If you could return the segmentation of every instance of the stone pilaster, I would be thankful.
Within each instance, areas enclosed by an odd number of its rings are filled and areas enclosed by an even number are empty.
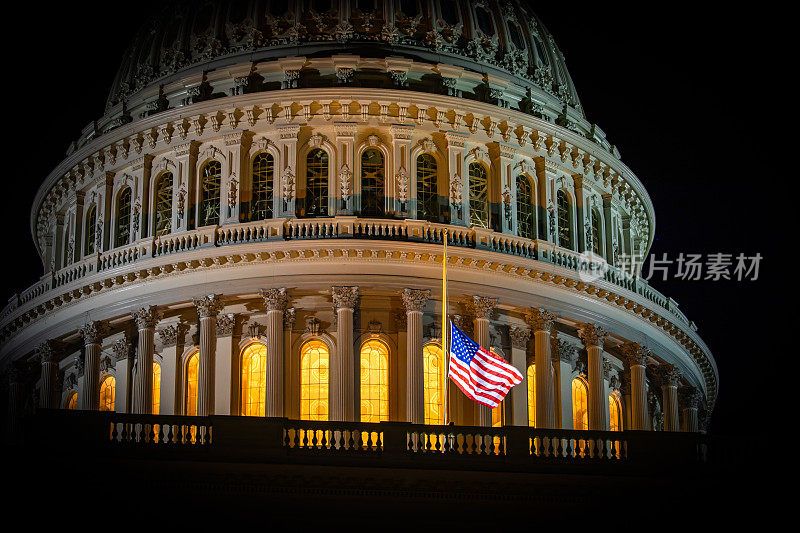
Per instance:
[[[402,299],[406,312],[406,342],[407,350],[406,362],[407,366],[406,383],[406,416],[408,421],[415,424],[425,424],[424,413],[424,376],[423,343],[422,321],[424,309],[432,291],[428,290],[405,288],[402,294]]]
[[[156,331],[162,344],[161,383],[161,396],[159,414],[168,415],[178,414],[181,403],[179,394],[181,389],[178,379],[180,364],[180,348],[184,345],[185,335],[188,330],[188,325],[180,322],[162,327]]]
[[[607,333],[601,326],[593,324],[586,324],[579,332],[587,350],[588,358],[587,368],[588,386],[588,430],[605,430],[606,424],[605,416],[607,399],[605,393],[603,370],[603,344]]]
[[[491,348],[491,342],[489,326],[489,321],[492,313],[497,303],[497,298],[482,297],[475,295],[470,303],[470,310],[474,318],[475,341],[482,347],[489,349]],[[480,426],[488,427],[492,425],[492,416],[490,408],[476,402],[474,406],[476,412],[475,423]]]
[[[528,385],[527,380],[527,359],[528,347],[530,339],[530,329],[523,327],[512,327],[509,332],[511,340],[512,349],[511,356],[511,364],[523,375],[523,382],[510,391],[513,410],[513,425],[518,426],[529,426],[527,398]]]
[[[47,409],[53,409],[58,408],[58,361],[60,354],[60,347],[55,341],[49,340],[39,344],[36,348],[37,356],[41,364],[41,382],[40,407]]]
[[[96,321],[87,323],[78,331],[83,338],[85,344],[83,370],[83,395],[79,399],[81,409],[88,410],[99,410],[100,361],[101,347],[103,338],[107,330],[106,325],[101,322]]]
[[[115,411],[119,413],[126,413],[131,412],[131,381],[133,358],[133,354],[132,345],[129,339],[126,337],[116,341],[112,346],[115,364]]]
[[[629,343],[622,346],[622,353],[628,372],[628,377],[627,381],[630,388],[630,430],[646,430],[648,426],[648,405],[646,385],[646,364],[648,352],[647,348],[636,343]]]
[[[535,387],[534,391],[535,397],[536,427],[549,429],[555,427],[555,412],[553,388],[553,380],[551,358],[551,347],[550,336],[553,323],[556,317],[553,313],[540,308],[534,308],[528,313],[527,320],[534,332],[535,354]]]
[[[680,376],[679,372],[674,365],[666,363],[658,366],[658,373],[661,383],[662,395],[662,401],[664,420],[664,431],[679,431],[678,400],[677,388]]]
[[[133,313],[133,317],[136,323],[138,331],[138,340],[133,399],[133,412],[137,414],[152,414],[153,400],[153,367],[155,326],[160,318],[160,314],[155,306],[150,306],[138,310]]]
[[[238,351],[235,347],[234,336],[236,335],[237,315],[233,313],[225,313],[217,316],[214,365],[214,415],[233,415],[240,414],[240,410],[236,408],[240,400],[240,393],[235,386],[240,376]]]
[[[701,394],[694,386],[685,386],[678,389],[678,395],[682,412],[682,425],[681,430],[685,432],[699,432],[698,413],[698,407],[701,400]]]
[[[331,363],[330,419],[334,421],[356,421],[355,385],[355,366],[353,344],[353,314],[358,305],[359,297],[359,288],[355,286],[333,286],[331,292],[337,316],[337,344],[334,358]]]
[[[217,316],[223,307],[220,295],[210,294],[202,297],[193,299],[193,303],[197,310],[200,324],[199,331],[200,342],[198,378],[198,395],[197,416],[207,416],[215,414],[215,376],[216,334]]]
[[[284,357],[284,315],[289,299],[286,288],[273,288],[271,289],[262,289],[260,293],[263,299],[267,314],[266,332],[267,346],[265,417],[280,417],[285,416],[284,403],[284,368],[285,364]]]

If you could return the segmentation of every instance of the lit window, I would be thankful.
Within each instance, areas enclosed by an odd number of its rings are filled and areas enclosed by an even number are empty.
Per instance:
[[[437,163],[435,158],[431,154],[423,153],[417,159],[417,218],[434,222],[439,222],[439,205],[437,179]]]
[[[570,203],[566,193],[562,190],[557,191],[557,203],[558,233],[558,245],[568,249],[573,249],[572,238],[572,212]]]
[[[164,172],[158,178],[156,182],[154,217],[154,235],[158,237],[169,234],[171,229],[173,191],[173,176],[171,172]]]
[[[583,380],[579,378],[575,378],[572,383],[573,418],[573,426],[575,430],[588,430],[587,388]]]
[[[69,394],[69,395],[65,403],[65,408],[68,410],[76,410],[77,408],[77,392],[73,391]]]
[[[96,232],[96,206],[93,205],[89,210],[87,214],[85,228],[86,226],[85,237],[85,250],[87,255],[95,252],[98,243],[95,242]]]
[[[160,408],[161,380],[161,367],[158,363],[154,362],[153,365],[153,375],[152,398],[153,403],[152,408],[152,414],[159,414]]]
[[[444,423],[443,394],[442,396],[444,373],[443,351],[439,345],[430,343],[423,348],[423,368],[424,406],[424,424],[440,425]]]
[[[246,416],[265,416],[266,369],[267,349],[265,345],[260,343],[254,343],[247,346],[242,355],[241,366],[241,415]]]
[[[220,199],[221,177],[221,162],[213,160],[206,163],[201,170],[201,198],[199,214],[199,226],[205,226],[218,224],[220,219]]]
[[[388,348],[382,341],[370,340],[363,345],[361,351],[360,376],[361,410],[361,422],[378,422],[388,420],[388,402],[389,398],[388,383]]]
[[[527,369],[527,381],[528,403],[528,409],[529,427],[536,427],[535,391],[535,364],[530,364]]]
[[[305,215],[323,217],[328,215],[328,153],[321,149],[314,149],[309,152],[307,156],[306,162]]]
[[[610,431],[621,431],[622,427],[621,418],[621,411],[620,404],[619,400],[615,394],[611,394],[609,397]]]
[[[316,340],[306,342],[301,349],[301,372],[300,419],[305,420],[314,420],[327,421],[329,416],[329,350],[325,342]]]
[[[198,352],[194,351],[187,359],[185,366],[185,391],[184,396],[185,414],[188,416],[197,416],[198,392],[198,383],[199,361]]]
[[[107,376],[102,382],[100,388],[100,394],[99,411],[114,411],[115,391],[115,378],[111,376]]]
[[[118,197],[117,206],[117,215],[115,237],[115,247],[123,246],[128,244],[130,239],[131,215],[131,187],[125,187]]]
[[[530,239],[536,239],[536,234],[534,211],[534,199],[533,188],[530,180],[525,176],[519,176],[516,178],[517,198],[517,214],[518,234],[523,237]]]
[[[274,160],[271,154],[262,152],[254,158],[252,166],[252,195],[250,207],[251,220],[260,220],[271,219],[273,216],[273,190]]]
[[[489,220],[488,175],[486,167],[482,164],[474,162],[469,165],[469,188],[470,222],[473,225],[485,228],[489,228]]]
[[[601,255],[601,229],[600,214],[597,209],[593,208],[591,211],[591,224],[592,246],[592,251],[596,254]]]
[[[368,149],[363,152],[361,159],[361,200],[362,204],[361,211],[362,215],[367,216],[381,216],[385,213],[384,204],[384,160],[383,155],[380,150],[374,149]]]

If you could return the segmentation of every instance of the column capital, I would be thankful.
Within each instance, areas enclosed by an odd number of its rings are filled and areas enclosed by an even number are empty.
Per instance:
[[[223,308],[223,304],[219,295],[215,294],[209,294],[201,297],[193,298],[192,302],[195,307],[200,318],[206,318],[208,317],[215,318]]]
[[[683,407],[697,409],[702,398],[701,392],[693,386],[689,385],[690,386],[684,386],[679,388],[678,393],[679,400]]]
[[[468,308],[475,319],[489,319],[497,304],[498,298],[484,297],[476,295],[468,303]]]
[[[531,333],[529,329],[525,327],[514,327],[510,329],[509,334],[511,339],[512,347],[526,350],[529,342]]]
[[[264,305],[267,311],[283,311],[286,309],[288,302],[288,295],[285,287],[277,288],[261,289],[260,294],[264,302]]]
[[[180,322],[173,325],[169,325],[157,330],[158,335],[164,347],[173,347],[179,344],[183,344],[185,335],[189,328],[187,324]]]
[[[284,328],[291,331],[293,329],[296,318],[296,309],[293,307],[285,309],[284,314]]]
[[[233,336],[235,330],[237,314],[231,313],[227,314],[223,314],[218,316],[217,321],[217,337]]]
[[[550,332],[554,321],[557,318],[555,314],[542,308],[532,308],[526,316],[527,323],[531,326],[534,332],[541,331]]]
[[[587,348],[591,346],[596,346],[602,349],[605,337],[608,335],[604,328],[596,324],[585,324],[578,332],[580,337],[584,342]]]
[[[128,338],[123,338],[116,341],[112,346],[112,350],[114,354],[115,361],[118,362],[128,359],[132,356],[132,344]]]
[[[46,340],[35,347],[36,356],[41,363],[50,363],[57,362],[62,350],[62,343],[54,340]]]
[[[646,366],[647,357],[649,353],[649,348],[638,343],[629,342],[621,346],[621,354],[628,367],[637,365]]]
[[[132,314],[139,330],[151,328],[154,328],[161,316],[161,314],[156,306],[148,306],[135,311]]]
[[[401,296],[406,312],[416,311],[421,312],[423,311],[430,297],[431,293],[430,289],[419,289],[405,288],[403,291]]]
[[[357,308],[360,296],[358,286],[333,286],[331,289],[331,293],[334,305],[337,310],[341,308],[353,310]]]
[[[680,377],[680,373],[673,364],[665,363],[657,366],[656,372],[660,380],[662,387],[677,387]]]
[[[83,337],[85,345],[102,343],[102,339],[109,329],[104,322],[96,321],[85,323],[80,329],[79,334]]]

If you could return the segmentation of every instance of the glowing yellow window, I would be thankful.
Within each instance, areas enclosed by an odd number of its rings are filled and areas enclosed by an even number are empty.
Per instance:
[[[115,389],[115,378],[111,376],[107,376],[102,382],[100,388],[100,394],[99,411],[114,411]]]
[[[241,364],[241,414],[245,416],[265,416],[266,367],[267,349],[265,345],[260,343],[254,343],[247,346],[243,352]]]
[[[66,402],[66,409],[69,410],[76,410],[77,408],[77,392],[74,391],[70,393]]]
[[[423,362],[424,372],[423,376],[424,396],[424,423],[439,425],[444,424],[443,397],[442,395],[444,374],[443,370],[443,352],[440,346],[435,344],[428,344],[423,349]]]
[[[573,426],[575,430],[584,430],[588,429],[587,391],[586,385],[583,380],[579,378],[575,378],[572,383],[573,418]]]
[[[620,431],[622,426],[621,421],[621,412],[619,400],[615,394],[610,394],[609,397],[610,429],[612,431]]]
[[[161,368],[158,363],[154,362],[153,365],[153,384],[152,388],[153,396],[152,401],[153,399],[152,414],[159,414],[160,406],[161,380]]]
[[[535,390],[535,364],[530,364],[527,369],[527,382],[528,404],[528,409],[529,427],[536,427]]]
[[[185,391],[184,396],[185,414],[189,416],[197,416],[198,384],[199,359],[198,352],[193,352],[188,358],[185,365]]]
[[[361,372],[360,376],[361,404],[361,422],[378,422],[388,420],[388,348],[383,342],[376,340],[371,340],[362,345],[361,356]]]
[[[302,420],[314,420],[327,421],[329,416],[329,351],[327,345],[321,341],[313,340],[304,344],[301,349],[301,375],[300,416]]]

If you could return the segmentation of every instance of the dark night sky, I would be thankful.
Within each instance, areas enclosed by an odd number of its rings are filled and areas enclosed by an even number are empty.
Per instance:
[[[769,315],[783,314],[777,309],[779,221],[768,214],[752,215],[770,195],[781,194],[776,186],[771,193],[750,191],[780,178],[759,159],[781,157],[792,167],[792,152],[775,152],[769,143],[767,119],[774,113],[771,91],[780,91],[779,82],[768,77],[780,58],[768,36],[767,24],[746,11],[698,11],[698,3],[638,4],[636,9],[610,1],[580,9],[562,2],[534,2],[534,7],[563,51],[589,120],[598,124],[620,150],[623,159],[647,187],[656,209],[657,231],[652,253],[673,258],[679,253],[761,253],[763,257],[759,281],[653,281],[655,287],[678,301],[714,354],[721,372],[719,401],[712,422],[712,432],[732,433],[741,419],[754,420],[754,400],[743,392],[768,379],[780,352],[790,354],[783,326],[771,333]],[[63,158],[67,145],[91,119],[101,116],[107,93],[124,49],[154,2],[145,1],[116,8],[53,2],[44,13],[40,3],[22,4],[16,20],[36,20],[37,39],[21,47],[17,42],[5,43],[6,100],[12,104],[4,110],[5,126],[14,133],[5,144],[19,154],[2,208],[14,231],[5,231],[5,245],[16,251],[2,291],[3,299],[31,285],[42,272],[29,232],[29,210],[38,185]],[[752,366],[752,355],[762,362]],[[9,31],[2,39],[16,38]]]

